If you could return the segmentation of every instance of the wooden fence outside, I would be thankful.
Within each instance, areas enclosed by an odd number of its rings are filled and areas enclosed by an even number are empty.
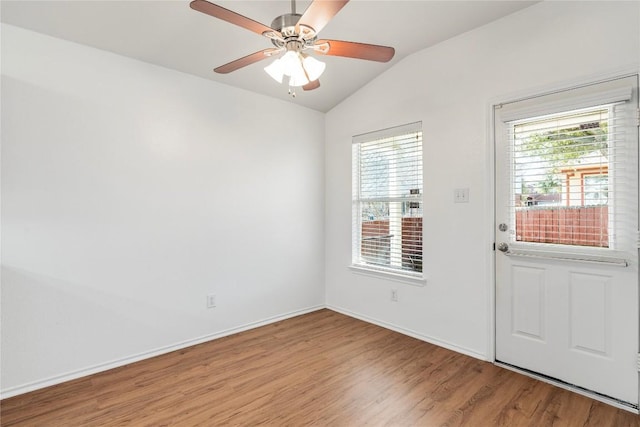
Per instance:
[[[381,220],[366,221],[362,223],[361,248],[361,254],[367,261],[375,264],[386,265],[390,265],[391,239],[393,236],[389,234],[389,219]],[[401,255],[403,268],[415,271],[422,271],[422,217],[406,217],[402,219],[402,228],[401,232],[402,240],[402,251]]]
[[[547,207],[540,206],[516,208],[516,241],[600,247],[609,247],[608,224],[608,206],[604,205],[588,206],[564,207],[559,206]]]

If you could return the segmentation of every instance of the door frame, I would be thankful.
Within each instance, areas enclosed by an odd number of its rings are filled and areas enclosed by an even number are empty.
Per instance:
[[[488,271],[488,278],[489,288],[487,306],[489,315],[487,321],[487,360],[498,366],[556,386],[633,413],[640,414],[640,398],[635,408],[617,400],[533,372],[496,361],[496,316],[497,312],[496,297],[497,276],[496,271],[496,242],[497,236],[496,207],[496,144],[495,107],[504,104],[512,103],[594,84],[617,78],[621,78],[640,75],[640,63],[612,69],[603,72],[582,76],[572,79],[526,89],[497,96],[490,99],[486,105],[487,135],[486,153],[487,173],[485,182],[490,201],[489,212],[490,224],[488,224],[487,240],[490,253],[489,258],[491,265]],[[637,283],[640,283],[640,271]],[[640,347],[637,352],[640,356]],[[638,320],[640,326],[640,313]]]

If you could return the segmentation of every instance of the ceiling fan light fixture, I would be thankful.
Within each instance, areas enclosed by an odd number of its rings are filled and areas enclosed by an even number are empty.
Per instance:
[[[311,56],[305,55],[302,63],[308,77],[309,81],[315,81],[322,75],[327,65],[323,62],[318,60]]]
[[[296,51],[289,51],[281,58],[284,74],[290,77],[289,82],[289,86],[303,86],[309,83],[309,79],[307,78],[300,54]]]
[[[263,68],[271,77],[279,83],[283,83],[283,78],[285,73],[284,66],[282,59],[278,58],[269,65]]]
[[[306,76],[303,69],[301,63],[300,66],[293,70],[291,77],[290,75],[289,86],[295,87],[302,86],[303,86],[309,83],[309,79]]]

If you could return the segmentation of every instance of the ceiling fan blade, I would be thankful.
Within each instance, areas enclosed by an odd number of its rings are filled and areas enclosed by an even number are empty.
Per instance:
[[[315,30],[316,34],[322,30],[326,25],[342,8],[350,0],[338,0],[340,1],[333,0],[329,1],[321,0],[315,0],[308,7],[296,25],[303,25],[311,27]]]
[[[190,7],[195,10],[209,15],[249,30],[261,35],[262,35],[266,32],[275,32],[272,28],[230,10],[204,0],[194,0],[190,3]]]
[[[312,81],[307,84],[303,86],[302,85],[303,90],[308,91],[316,89],[321,86],[320,85],[319,79],[314,80],[316,81]]]
[[[217,73],[226,74],[244,67],[272,56],[280,51],[280,49],[273,48],[269,48],[254,53],[238,59],[218,67],[213,70]]]
[[[314,45],[314,49],[317,53],[332,56],[337,56],[376,61],[381,62],[387,62],[391,60],[395,53],[395,49],[391,47],[353,42],[333,40],[318,40]]]

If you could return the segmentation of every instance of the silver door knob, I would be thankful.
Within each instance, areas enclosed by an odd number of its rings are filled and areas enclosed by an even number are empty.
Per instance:
[[[509,248],[508,244],[503,242],[498,244],[497,249],[502,252],[507,252]]]

